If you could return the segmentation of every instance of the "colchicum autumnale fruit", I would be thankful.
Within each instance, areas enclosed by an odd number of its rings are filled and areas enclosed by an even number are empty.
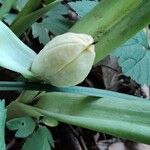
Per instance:
[[[82,82],[86,77],[90,71],[94,62],[95,54],[95,49],[94,42],[93,38],[89,35],[85,34],[70,33],[67,33],[57,36],[47,44],[46,45],[35,58],[32,64],[31,69],[31,70],[37,78],[58,87],[62,87],[73,86],[77,84]]]

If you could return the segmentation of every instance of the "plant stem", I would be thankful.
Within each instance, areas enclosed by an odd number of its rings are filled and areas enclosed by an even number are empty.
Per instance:
[[[98,97],[108,96],[106,97],[112,96],[120,98],[129,99],[142,99],[135,96],[128,95],[115,92],[99,89],[94,88],[82,87],[78,86],[62,88],[55,87],[48,84],[35,83],[31,82],[5,82],[1,81],[0,84],[0,91],[22,91],[26,90],[35,91],[39,91],[56,92],[60,92],[71,93],[84,95]]]

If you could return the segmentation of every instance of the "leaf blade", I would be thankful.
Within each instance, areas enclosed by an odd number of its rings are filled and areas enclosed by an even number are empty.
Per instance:
[[[29,78],[33,78],[34,76],[29,70],[30,67],[34,58],[36,55],[36,53],[28,47],[17,37],[16,36],[3,22],[0,22],[0,40],[1,38],[0,47],[0,66],[16,72],[21,73],[24,77]]]
[[[19,118],[15,118],[8,121],[7,122],[6,124],[8,129],[13,131],[16,130],[17,130],[15,134],[15,137],[24,138],[28,136],[33,133],[34,130],[36,126],[35,121],[33,121],[33,119],[29,117],[23,117]]]
[[[127,41],[124,45],[117,49],[115,51],[112,55],[118,57],[119,59],[119,64],[122,68],[123,73],[128,76],[129,76],[140,84],[145,84],[150,85],[150,72],[149,68],[150,60],[150,54],[149,50],[148,41],[146,37],[146,33],[144,31],[140,31],[142,32],[137,33],[134,37]]]
[[[34,107],[17,102],[15,102],[18,108],[25,112],[29,115],[34,115],[29,112],[33,111],[33,110],[37,113],[35,114],[39,113],[39,115],[48,118],[52,118],[58,121],[70,124],[75,125],[97,131],[102,132],[123,138],[124,138],[138,142],[141,142],[149,144],[150,134],[150,122],[149,118],[150,114],[150,102],[143,99],[125,99],[113,97],[108,97],[106,96],[101,98],[89,96],[84,96],[76,94],[64,93],[52,92],[50,93],[44,94],[37,98],[37,103]]]
[[[38,130],[34,132],[32,136],[27,139],[22,148],[22,150],[51,150],[51,147],[49,142],[52,142],[48,140],[53,140],[51,136],[50,138],[51,133],[49,131],[46,127],[41,126],[37,129]]]

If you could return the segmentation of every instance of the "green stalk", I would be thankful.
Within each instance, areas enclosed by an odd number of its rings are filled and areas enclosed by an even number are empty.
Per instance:
[[[96,7],[71,28],[70,32],[81,32],[89,34],[93,36],[96,42],[98,42],[96,46],[96,59],[95,63],[102,59],[110,53],[128,39],[150,22],[150,1],[148,0],[116,0],[110,1],[112,0],[106,0],[108,1],[103,0],[103,1],[99,3]]]
[[[6,113],[7,110],[5,108],[5,102],[0,100],[0,136],[1,134],[0,143],[0,150],[6,150],[5,141],[5,127],[6,115],[7,111]]]
[[[55,92],[63,92],[68,93],[79,94],[89,96],[101,97],[104,96],[111,96],[119,98],[131,100],[134,99],[136,99],[137,101],[138,97],[129,95],[116,92],[104,90],[100,89],[84,87],[77,86],[61,88],[55,87],[48,84],[44,84],[36,82],[37,83],[29,82],[9,82],[1,81],[0,84],[0,91],[32,91],[38,91]],[[22,103],[24,102],[22,101],[21,101]]]
[[[18,36],[19,36],[29,27],[37,20],[45,13],[47,12],[59,3],[61,2],[61,0],[57,0],[53,2],[40,9],[37,10],[27,15],[23,16],[21,16],[23,17],[19,19],[14,22],[11,27],[10,27],[13,32]]]

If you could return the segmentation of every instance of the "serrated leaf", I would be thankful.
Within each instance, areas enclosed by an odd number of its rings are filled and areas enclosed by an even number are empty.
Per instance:
[[[54,144],[52,136],[50,132],[46,127],[42,126],[40,126],[32,135],[32,136],[27,139],[22,148],[22,150],[51,150],[51,146],[54,146]]]
[[[39,42],[45,45],[45,44],[49,42],[47,41],[50,41],[50,38],[48,34],[49,34],[49,32],[47,28],[45,27],[44,27],[43,23],[34,23],[32,26],[32,33],[34,38],[38,38],[37,37],[39,38]]]
[[[131,39],[124,44],[124,45],[114,51],[113,56],[115,56],[119,58],[119,64],[122,68],[123,73],[128,76],[129,76],[136,81],[141,84],[145,84],[150,85],[150,68],[149,70],[150,62],[150,53],[147,39],[146,35],[144,31],[142,31],[137,34]]]
[[[71,7],[72,8],[76,11],[77,14],[81,17],[85,16],[88,12],[98,4],[98,1],[83,0],[82,1],[70,2],[69,4]]]
[[[36,126],[36,124],[34,120],[32,118],[28,117],[22,117],[18,118],[15,118],[8,121],[7,122],[6,124],[8,129],[13,131],[16,130],[17,130],[15,134],[15,137],[18,137],[23,138],[28,136],[32,134]]]
[[[47,14],[48,17],[44,19],[43,18],[43,22],[47,28],[48,29],[54,34],[57,35],[67,32],[68,30],[71,26],[69,23],[70,22],[66,20],[68,19],[65,19],[62,15],[68,14],[69,9],[66,6],[66,5],[59,4],[50,11]]]
[[[66,6],[66,5],[59,4],[57,5],[48,12],[46,16],[42,21],[43,22],[38,23],[34,23],[32,26],[32,33],[34,37],[38,37],[40,42],[41,43],[45,45],[50,39],[49,34],[49,32],[54,33],[52,34],[57,35],[67,32],[70,27],[72,26],[67,19],[66,19],[61,15],[67,14],[69,10]]]
[[[5,125],[6,115],[5,102],[4,101],[0,101],[0,150],[5,150],[5,136],[4,138]]]

